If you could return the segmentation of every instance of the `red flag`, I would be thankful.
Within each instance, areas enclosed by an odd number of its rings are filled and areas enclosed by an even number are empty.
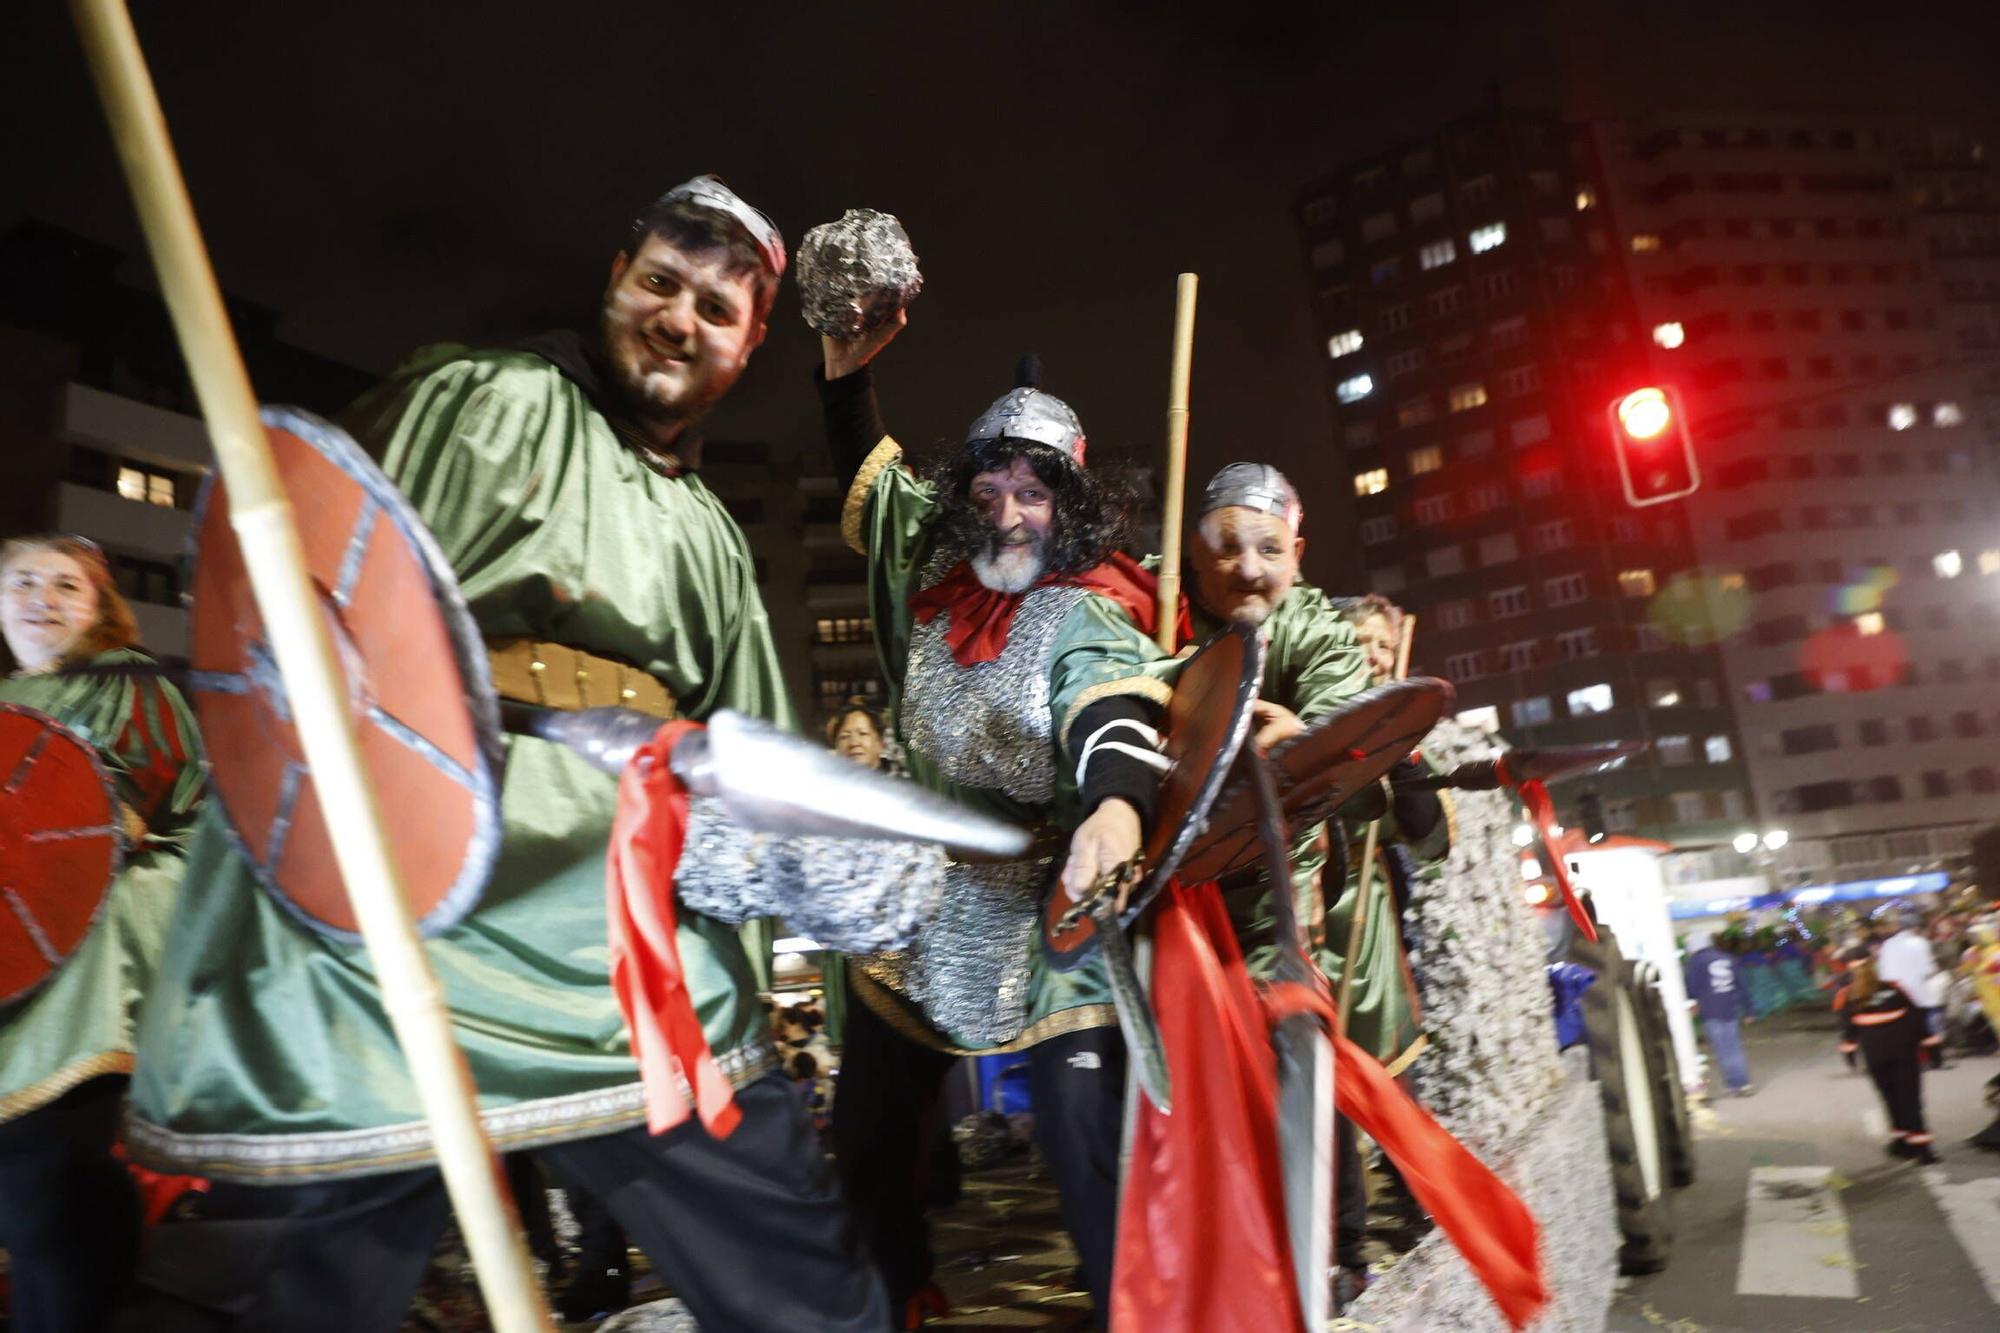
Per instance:
[[[1336,1032],[1330,1000],[1294,982],[1274,985],[1267,1005],[1252,985],[1218,894],[1171,884],[1155,917],[1154,998],[1177,1094],[1175,1114],[1165,1117],[1142,1098],[1121,1214],[1113,1308],[1113,1333],[1181,1333],[1298,1328],[1300,1321],[1286,1234],[1275,1121],[1276,1073],[1269,1029],[1290,1012],[1318,1012]],[[1451,1239],[1511,1325],[1523,1328],[1549,1299],[1540,1266],[1538,1225],[1514,1193],[1416,1104],[1373,1058],[1345,1038],[1335,1037],[1337,1108],[1379,1144],[1405,1175],[1414,1196]]]
[[[674,874],[683,845],[688,815],[688,796],[669,766],[673,746],[696,722],[667,722],[630,762],[621,777],[607,865],[607,908],[612,984],[627,1022],[644,1092],[649,1130],[657,1135],[683,1122],[691,1111],[682,1081],[694,1091],[694,1108],[710,1133],[720,1138],[732,1132],[740,1118],[731,1085],[711,1054],[688,987],[677,944]]]

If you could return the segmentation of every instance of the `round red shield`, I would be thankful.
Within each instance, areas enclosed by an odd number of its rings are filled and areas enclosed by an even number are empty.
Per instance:
[[[1388,683],[1362,692],[1285,744],[1273,747],[1271,758],[1280,798],[1289,826],[1295,830],[1318,822],[1365,785],[1381,777],[1413,751],[1456,697],[1448,681],[1422,677]],[[1248,781],[1234,779],[1216,802],[1204,832],[1181,866],[1184,883],[1217,879],[1260,858],[1254,793]]]
[[[478,900],[499,847],[498,712],[483,646],[448,565],[408,502],[345,432],[298,409],[266,408],[262,416],[324,615],[338,650],[365,763],[415,917],[424,934],[436,934],[461,920]],[[335,937],[358,941],[358,925],[331,848],[340,831],[327,828],[230,518],[229,498],[218,477],[204,494],[196,522],[189,689],[207,747],[212,786],[237,847],[278,902],[304,923]]]
[[[78,947],[97,918],[122,861],[123,844],[116,793],[94,747],[80,735],[43,713],[13,704],[0,704],[0,1006],[21,999],[47,980]]]
[[[1265,646],[1256,629],[1232,623],[1206,640],[1181,671],[1168,706],[1164,748],[1173,765],[1162,782],[1152,834],[1143,849],[1144,877],[1131,895],[1121,923],[1128,926],[1168,882],[1199,838],[1246,735],[1263,670]],[[1057,879],[1049,889],[1043,911],[1044,954],[1055,970],[1068,971],[1089,958],[1096,949],[1096,924]]]

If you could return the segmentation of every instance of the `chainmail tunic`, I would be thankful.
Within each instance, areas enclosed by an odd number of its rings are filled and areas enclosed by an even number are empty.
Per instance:
[[[1063,622],[1092,593],[1079,587],[1044,586],[1025,593],[1012,623],[1006,645],[996,659],[964,668],[945,644],[946,615],[913,628],[899,725],[911,750],[956,785],[1001,792],[1018,803],[1046,807],[1055,799],[1057,746],[1050,702],[1049,657]],[[936,918],[907,950],[877,955],[863,963],[866,974],[916,1003],[936,1027],[974,1043],[1005,1043],[1019,1035],[1027,1019],[1032,951],[1037,945],[1039,899],[1055,866],[1051,857],[1014,862],[946,865],[942,898]]]

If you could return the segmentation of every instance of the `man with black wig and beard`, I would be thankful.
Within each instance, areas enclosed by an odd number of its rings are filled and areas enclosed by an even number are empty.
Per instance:
[[[926,1121],[941,1113],[940,1085],[954,1055],[1026,1051],[1038,1139],[1059,1185],[1063,1214],[1099,1312],[1109,1311],[1126,1054],[1101,964],[1057,974],[1042,962],[1037,905],[1053,875],[1079,891],[1138,854],[1159,784],[1158,723],[1176,667],[1147,637],[1154,610],[1149,579],[1118,549],[1124,516],[1084,469],[1084,431],[1067,404],[1031,385],[1012,389],[977,418],[961,446],[927,479],[910,470],[879,419],[868,363],[906,322],[903,315],[854,341],[824,337],[821,389],[837,475],[849,483],[842,533],[867,559],[875,638],[913,778],[959,801],[1049,833],[1047,852],[1016,863],[949,864],[941,915],[908,950],[857,959],[833,1136],[845,1191],[909,1328],[940,1310],[920,1205]]]

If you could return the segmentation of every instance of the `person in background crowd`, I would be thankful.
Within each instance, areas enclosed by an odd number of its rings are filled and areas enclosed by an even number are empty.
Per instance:
[[[1921,1052],[1926,1048],[1935,1049],[1942,1039],[1930,1032],[1921,1009],[1898,984],[1881,976],[1877,962],[1864,956],[1854,958],[1843,1010],[1843,1049],[1858,1048],[1888,1114],[1893,1135],[1885,1150],[1889,1155],[1931,1165],[1940,1161],[1924,1119],[1921,1083]]]
[[[844,757],[868,769],[880,769],[884,765],[886,753],[885,733],[880,713],[863,699],[855,696],[827,721],[828,746]]]
[[[16,1327],[26,1333],[101,1329],[138,1256],[141,1207],[132,1179],[112,1151],[133,1060],[135,1014],[157,964],[184,863],[183,843],[204,784],[195,722],[184,699],[138,648],[134,615],[115,588],[107,561],[94,543],[66,535],[11,540],[0,553],[0,630],[16,668],[0,685],[0,701],[47,715],[91,741],[116,790],[125,831],[126,857],[88,934],[40,986],[0,1006],[0,1247],[9,1253]],[[9,790],[0,801],[33,799]]]
[[[1934,1035],[1940,1035],[1943,999],[1937,977],[1939,969],[1922,910],[1913,904],[1902,904],[1895,909],[1898,928],[1881,946],[1876,968],[1881,981],[1898,986],[1910,1002],[1920,1008],[1929,1031]],[[1939,1069],[1946,1068],[1941,1041],[1930,1048]]]
[[[1731,1094],[1741,1097],[1751,1095],[1754,1089],[1742,1044],[1743,992],[1734,958],[1714,945],[1712,932],[1699,928],[1689,936],[1685,973],[1686,990],[1699,1015],[1705,1033]]]

